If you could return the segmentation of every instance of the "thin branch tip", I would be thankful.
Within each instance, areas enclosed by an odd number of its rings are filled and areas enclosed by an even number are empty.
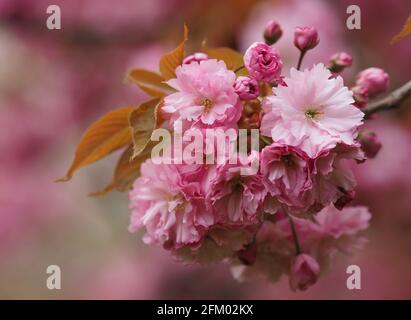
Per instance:
[[[361,110],[365,113],[365,117],[368,118],[373,114],[382,111],[387,110],[391,110],[399,107],[407,98],[411,97],[411,80],[405,83],[405,84],[393,91],[388,95],[376,101],[371,103],[366,107]]]

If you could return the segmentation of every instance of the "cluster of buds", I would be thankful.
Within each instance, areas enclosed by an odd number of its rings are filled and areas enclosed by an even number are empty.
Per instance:
[[[278,50],[270,45],[274,44],[281,36],[282,30],[276,21],[270,21],[267,26],[264,32],[265,43],[261,42],[256,42],[248,48],[244,56],[244,67],[248,70],[249,76],[239,76],[236,80],[234,86],[235,91],[241,100],[246,101],[254,100],[259,96],[265,94],[267,84],[275,85],[284,83],[281,75],[283,64]],[[271,91],[271,86],[269,86],[269,90]]]
[[[368,103],[369,99],[374,97],[386,91],[389,86],[389,76],[382,68],[371,67],[360,72],[357,76],[355,85],[351,89],[355,103],[358,108],[364,108]],[[346,68],[352,66],[353,59],[351,55],[345,52],[340,52],[333,55],[330,60],[327,67],[335,75],[340,73]]]

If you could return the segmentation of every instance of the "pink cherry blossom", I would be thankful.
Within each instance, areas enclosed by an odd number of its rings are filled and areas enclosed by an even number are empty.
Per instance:
[[[310,172],[310,165],[308,156],[302,151],[294,147],[274,143],[262,149],[261,156],[261,171],[265,179],[268,191],[282,203],[291,206],[305,207],[306,201],[305,192],[312,187]]]
[[[316,213],[324,207],[333,203],[340,208],[347,204],[354,197],[355,178],[345,162],[350,161],[364,161],[364,155],[358,144],[350,146],[340,144],[332,149],[323,152],[314,159],[309,158],[306,153],[295,147],[274,143],[261,150],[261,170],[268,192],[276,199],[267,199],[269,208],[264,210],[271,213],[283,209],[295,215],[309,217]]]
[[[196,191],[200,189],[193,187],[193,182],[185,179],[191,175],[186,172],[181,172],[177,166],[164,164],[156,165],[149,159],[141,167],[141,176],[133,183],[133,188],[129,193],[130,207],[132,211],[130,226],[130,231],[135,231],[145,226],[147,232],[144,237],[144,241],[149,244],[156,243],[161,244],[167,247],[178,248],[185,245],[190,245],[200,242],[203,231],[214,223],[214,218],[205,201]]]
[[[257,160],[257,153],[252,153],[248,158],[242,160],[238,159],[237,164],[230,164],[228,160],[225,164],[216,167],[215,177],[210,180],[210,188],[208,196],[216,212],[217,219],[225,223],[235,225],[242,224],[244,225],[256,223],[260,208],[267,192],[265,187],[262,182],[262,176],[258,173],[244,174],[250,170],[254,160]]]
[[[343,143],[349,145],[353,144],[356,136],[358,127],[362,124],[363,114],[359,109],[353,106],[352,92],[345,88],[342,77],[331,78],[332,74],[323,64],[318,64],[309,70],[299,71],[293,68],[290,73],[290,77],[285,79],[286,87],[281,86],[273,89],[275,94],[266,98],[264,104],[265,115],[262,120],[261,131],[263,135],[267,135],[269,130],[271,136],[274,141],[299,147],[311,157],[314,158],[324,150],[331,149],[338,143]]]
[[[311,177],[313,185],[309,192],[309,202],[306,202],[315,212],[332,203],[341,210],[349,201],[353,199],[356,182],[355,178],[346,161],[354,160],[358,162],[364,161],[365,157],[358,144],[350,146],[339,144],[334,149],[324,152],[315,159],[313,165]]]
[[[317,235],[328,236],[338,239],[344,235],[354,235],[361,230],[365,230],[368,226],[371,215],[366,207],[359,206],[355,207],[347,207],[340,211],[333,206],[328,206],[317,214],[315,218],[316,223],[310,225],[310,227]]]
[[[162,109],[166,117],[170,118],[171,124],[178,120],[184,120],[192,125],[205,126],[215,126],[226,124],[235,123],[241,115],[242,108],[237,95],[233,87],[235,79],[235,75],[233,71],[228,70],[224,62],[211,59],[196,63],[184,64],[176,69],[176,78],[166,81],[169,85],[178,91],[165,97]]]
[[[258,80],[269,82],[278,79],[281,75],[282,67],[282,63],[279,52],[276,48],[270,46],[262,42],[255,42],[248,48],[244,56],[244,64],[247,69],[252,77]]]

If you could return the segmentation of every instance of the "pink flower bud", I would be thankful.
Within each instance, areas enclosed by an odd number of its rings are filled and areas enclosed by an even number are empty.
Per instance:
[[[267,24],[263,34],[266,44],[271,45],[278,41],[280,37],[281,37],[283,32],[280,26],[276,21],[272,20]]]
[[[382,146],[382,145],[377,136],[374,132],[367,131],[365,132],[361,132],[359,135],[359,141],[361,145],[361,148],[364,152],[367,158],[375,158],[378,153]]]
[[[346,67],[350,67],[352,64],[353,59],[351,55],[345,52],[341,52],[333,55],[331,58],[329,66],[330,71],[336,73],[342,72]]]
[[[198,53],[195,53],[186,57],[183,61],[183,64],[190,64],[194,62],[200,63],[198,62],[200,62],[208,59],[208,55],[204,53],[200,52],[196,52]]]
[[[294,34],[294,44],[298,49],[302,51],[306,51],[314,48],[317,46],[319,42],[319,38],[317,30],[313,27],[296,27]]]
[[[239,76],[236,80],[234,84],[234,88],[236,93],[239,95],[240,99],[245,100],[252,100],[258,97],[259,93],[259,91],[258,82],[254,79],[249,77],[243,76]]]
[[[341,210],[349,203],[353,200],[355,195],[355,191],[353,190],[348,191],[344,190],[341,187],[340,192],[341,190],[342,194],[334,203],[335,208],[339,210]]]
[[[295,259],[291,267],[290,274],[290,285],[291,289],[295,291],[300,290],[306,290],[310,286],[314,284],[317,280],[320,272],[320,267],[317,261],[311,256],[307,254],[299,254]]]
[[[358,108],[362,108],[366,106],[368,102],[369,97],[368,90],[367,88],[359,86],[354,86],[356,87],[352,87],[351,90],[353,93],[353,97],[355,101],[354,105],[358,107]]]
[[[372,67],[364,70],[358,74],[356,83],[357,85],[367,89],[370,97],[375,96],[387,90],[389,85],[389,75],[383,70],[379,68]]]
[[[246,52],[244,56],[244,65],[248,70],[251,76],[257,80],[259,80],[267,82],[275,80],[280,77],[283,64],[282,63],[278,50],[264,43],[260,42],[256,42],[249,47]]]

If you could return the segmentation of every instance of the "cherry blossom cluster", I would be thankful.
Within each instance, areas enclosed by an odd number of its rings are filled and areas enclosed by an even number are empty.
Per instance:
[[[176,77],[166,83],[176,91],[165,97],[161,109],[165,128],[172,131],[179,127],[189,130],[259,129],[259,147],[242,152],[235,150],[237,161],[233,162],[226,156],[217,163],[159,163],[153,159],[146,160],[141,167],[141,176],[136,179],[129,195],[131,214],[130,231],[145,229],[144,242],[162,246],[183,261],[205,263],[224,261],[230,262],[234,277],[242,281],[263,276],[275,282],[282,274],[288,274],[292,290],[304,290],[316,282],[320,274],[326,270],[329,259],[337,251],[348,253],[361,246],[364,241],[359,232],[367,228],[371,215],[365,207],[347,207],[355,193],[355,178],[347,166],[348,161],[360,163],[376,155],[381,146],[374,133],[359,132],[365,116],[361,110],[370,98],[386,90],[389,82],[389,76],[380,68],[369,68],[359,73],[355,85],[350,88],[344,83],[341,72],[352,64],[352,57],[344,52],[333,55],[328,63],[319,63],[301,70],[303,57],[319,43],[318,31],[312,27],[296,27],[293,43],[301,54],[296,68],[284,72],[280,53],[275,46],[282,34],[281,26],[272,20],[263,32],[265,42],[256,42],[245,51],[243,66],[230,71],[224,61],[210,58],[202,52],[187,56],[175,72]],[[205,151],[200,157],[208,157]]]

